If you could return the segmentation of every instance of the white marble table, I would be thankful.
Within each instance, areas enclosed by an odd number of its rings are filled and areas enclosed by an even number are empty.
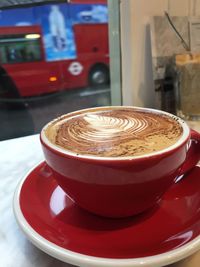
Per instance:
[[[0,267],[54,267],[64,267],[73,266],[57,260],[39,250],[29,242],[18,226],[15,220],[12,208],[12,201],[14,192],[17,185],[20,180],[27,172],[31,168],[44,159],[40,145],[39,136],[37,135],[27,137],[14,139],[0,142],[0,164],[1,168],[0,177]]]
[[[66,267],[73,266],[57,260],[49,256],[38,249],[28,241],[24,234],[20,230],[15,220],[12,208],[12,199],[16,187],[21,178],[33,167],[42,160],[44,159],[41,148],[38,135],[14,139],[0,142],[0,164],[1,168],[0,177],[0,266],[3,267],[57,267]],[[200,252],[187,259],[178,263],[171,265],[171,267],[200,267]]]

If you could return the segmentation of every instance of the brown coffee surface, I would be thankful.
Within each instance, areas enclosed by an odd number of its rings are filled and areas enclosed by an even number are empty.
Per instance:
[[[159,115],[155,113],[143,111],[132,108],[122,108],[102,109],[98,108],[93,110],[87,111],[68,117],[63,116],[58,120],[54,121],[46,130],[46,136],[52,143],[62,148],[73,152],[77,154],[98,156],[105,157],[118,157],[143,155],[162,150],[176,143],[182,134],[182,127],[175,119],[164,115]]]

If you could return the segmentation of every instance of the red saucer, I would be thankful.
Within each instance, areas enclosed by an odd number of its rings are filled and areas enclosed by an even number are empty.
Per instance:
[[[78,207],[62,190],[57,184],[45,163],[42,163],[31,172],[27,176],[21,185],[19,193],[19,206],[23,216],[26,221],[39,236],[55,245],[70,251],[86,255],[105,258],[126,259],[153,256],[179,248],[196,238],[200,233],[200,168],[196,167],[183,179],[174,185],[164,196],[163,200],[153,209],[139,216],[122,219],[108,219],[91,214]],[[20,220],[18,216],[19,225]]]

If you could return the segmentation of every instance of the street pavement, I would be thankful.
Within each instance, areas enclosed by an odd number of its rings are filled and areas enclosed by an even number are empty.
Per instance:
[[[47,95],[28,98],[22,99],[12,99],[10,100],[0,99],[0,140],[4,140],[27,135],[39,133],[44,125],[51,120],[59,116],[69,112],[77,110],[91,107],[104,106],[110,105],[110,87],[102,87],[97,89],[93,88],[86,88],[63,91]]]

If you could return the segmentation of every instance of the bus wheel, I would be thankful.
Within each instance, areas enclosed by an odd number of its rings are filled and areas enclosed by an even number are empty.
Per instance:
[[[96,87],[108,84],[109,82],[109,70],[107,66],[103,65],[95,65],[91,70],[89,74],[89,81],[90,85]]]

